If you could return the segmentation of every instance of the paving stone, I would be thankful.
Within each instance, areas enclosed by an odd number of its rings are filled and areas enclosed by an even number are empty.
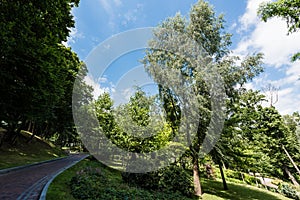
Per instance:
[[[41,192],[46,183],[50,180],[52,176],[60,171],[64,168],[77,161],[84,157],[86,155],[80,154],[74,155],[59,160],[55,160],[55,161],[32,166],[18,170],[9,172],[5,174],[0,174],[0,200],[12,200],[19,199],[34,200],[38,199]]]

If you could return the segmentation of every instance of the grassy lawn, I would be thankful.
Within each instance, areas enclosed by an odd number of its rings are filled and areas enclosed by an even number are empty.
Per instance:
[[[129,195],[126,199],[130,200],[132,199],[144,199],[139,197],[141,194],[145,195],[145,199],[150,199],[152,195],[154,199],[174,199],[174,197],[167,198],[167,195],[163,195],[163,198],[157,198],[153,193],[153,192],[129,186],[122,181],[121,174],[119,171],[109,168],[103,165],[96,161],[86,159],[71,168],[67,170],[56,178],[52,183],[49,188],[47,195],[47,200],[61,200],[68,199],[72,200],[75,198],[71,195],[70,182],[73,176],[79,171],[88,167],[96,168],[100,169],[104,173],[108,180],[106,184],[105,183],[105,188],[111,191],[117,188],[117,191],[127,191]],[[202,186],[204,193],[202,199],[207,200],[218,200],[222,199],[239,200],[253,200],[257,199],[270,200],[286,200],[290,199],[281,195],[251,186],[240,184],[232,183],[228,183],[229,191],[224,191],[222,187],[222,183],[219,181],[215,181],[204,179],[202,182]],[[182,196],[177,199],[191,199]],[[115,199],[125,199],[123,198],[112,198]],[[140,195],[135,197],[134,194]]]
[[[218,181],[207,180],[203,180],[202,183],[203,190],[204,192],[203,199],[208,200],[228,199],[235,200],[254,200],[258,199],[267,200],[290,200],[290,198],[285,197],[279,194],[271,192],[267,190],[261,189],[256,187],[243,184],[232,183],[228,183],[229,190],[225,191],[223,188],[222,182]]]
[[[135,187],[129,186],[123,182],[120,171],[112,169],[102,164],[97,161],[91,160],[87,158],[64,172],[54,179],[49,188],[47,194],[47,200],[66,200],[64,199],[73,200],[75,199],[71,194],[70,182],[73,176],[79,171],[86,168],[96,168],[101,170],[109,181],[105,184],[105,188],[108,193],[118,193],[127,196],[124,198],[128,200],[135,199],[133,200],[154,199],[162,199],[169,200],[167,199],[182,200],[191,200],[191,198],[187,198],[181,195],[171,195],[169,199],[167,194],[160,192],[154,193],[151,191],[145,190]],[[110,194],[112,195],[107,199],[125,199],[123,198],[119,198],[114,196],[114,194]]]
[[[46,142],[41,140],[40,138],[36,137],[28,143],[27,142],[30,137],[30,134],[26,132],[22,132],[22,136],[18,138],[16,146],[11,146],[8,144],[4,143],[0,150],[0,169],[2,169],[19,166],[33,163],[47,160],[60,157],[65,156],[65,155],[61,150]]]

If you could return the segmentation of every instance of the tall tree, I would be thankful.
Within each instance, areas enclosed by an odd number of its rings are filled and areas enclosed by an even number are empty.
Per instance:
[[[206,68],[205,63],[212,62],[215,67],[224,80],[226,94],[233,100],[236,92],[235,86],[239,84],[243,85],[246,81],[250,80],[262,71],[261,64],[262,54],[250,56],[243,60],[241,65],[237,65],[236,61],[240,58],[228,56],[231,35],[224,31],[224,20],[223,15],[216,16],[214,10],[207,2],[201,0],[192,7],[190,14],[190,19],[186,20],[179,14],[172,18],[165,20],[158,28],[154,34],[154,38],[149,42],[149,49],[143,61],[145,68],[154,79],[158,81],[159,86],[165,89],[159,91],[168,91],[168,95],[163,96],[162,101],[167,102],[175,102],[182,112],[176,111],[176,107],[165,107],[167,113],[182,113],[186,105],[186,97],[175,94],[180,92],[179,87],[183,90],[191,90],[196,94],[197,110],[200,116],[195,138],[191,141],[190,150],[192,159],[195,195],[200,196],[202,193],[199,176],[199,156],[201,145],[205,136],[214,137],[213,135],[207,135],[208,127],[212,116],[218,118],[218,114],[212,112],[212,98],[209,87],[209,83],[206,82],[205,76],[209,76],[214,77],[213,73]],[[160,84],[159,80],[166,79],[174,82],[179,85],[172,86]],[[178,77],[182,77],[190,81],[184,85]],[[187,40],[177,41],[182,35],[190,39]],[[165,72],[166,71],[178,71],[177,75]],[[168,51],[168,47],[173,45],[175,49]],[[188,138],[190,128],[186,128],[186,134]],[[195,50],[197,50],[202,49],[203,55]],[[197,62],[201,56],[203,62]],[[176,50],[182,52],[178,54]],[[216,127],[215,131],[219,131]]]
[[[79,0],[49,1],[20,1],[22,0],[10,1],[5,0],[0,3],[1,22],[0,23],[0,39],[1,37],[0,52],[1,56],[0,61],[0,88],[2,96],[0,99],[0,106],[1,112],[0,116],[1,126],[6,128],[8,131],[7,137],[13,141],[18,132],[28,124],[34,123],[36,126],[47,127],[54,118],[59,118],[58,107],[63,105],[68,106],[63,101],[71,102],[70,98],[66,101],[65,96],[71,97],[71,83],[80,67],[80,63],[76,55],[60,43],[66,41],[70,31],[75,23],[71,14],[71,9],[79,4]]]

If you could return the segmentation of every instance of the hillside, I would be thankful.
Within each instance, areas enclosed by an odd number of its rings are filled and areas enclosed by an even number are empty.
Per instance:
[[[13,146],[9,144],[4,142],[0,149],[0,169],[24,165],[33,163],[47,160],[52,159],[59,157],[65,156],[66,154],[58,148],[52,144],[45,141],[38,137],[34,137],[33,139],[29,141],[31,134],[28,132],[22,131],[20,136],[17,140],[17,144]],[[0,131],[1,136],[3,135],[3,131]]]

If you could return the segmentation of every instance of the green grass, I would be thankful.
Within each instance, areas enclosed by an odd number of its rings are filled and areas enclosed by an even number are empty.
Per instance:
[[[74,197],[71,195],[70,182],[73,176],[75,176],[77,172],[88,167],[97,168],[101,170],[105,175],[108,180],[104,187],[110,191],[114,191],[116,189],[121,192],[124,191],[129,194],[130,198],[126,199],[142,199],[140,195],[145,195],[145,199],[153,196],[153,199],[159,199],[158,196],[168,199],[166,194],[162,195],[158,194],[153,194],[153,192],[134,187],[131,187],[122,181],[121,173],[118,171],[107,167],[96,161],[88,159],[86,159],[71,168],[67,170],[56,178],[52,183],[49,188],[47,195],[47,200],[62,200],[67,199],[74,200]],[[228,183],[229,191],[224,191],[221,181],[217,181],[204,179],[202,182],[202,188],[204,193],[201,199],[208,200],[218,200],[222,199],[239,200],[253,200],[257,199],[270,200],[288,200],[290,199],[281,195],[266,190],[243,184],[232,183]],[[180,199],[189,199],[181,195]],[[134,196],[136,193],[139,197]]]
[[[19,166],[33,163],[47,160],[60,157],[65,156],[65,153],[51,144],[35,136],[29,143],[27,142],[31,135],[28,132],[22,131],[21,136],[17,140],[17,144],[14,146],[4,143],[0,149],[0,169],[2,169]]]
[[[162,192],[155,192],[142,189],[132,186],[130,186],[123,182],[120,171],[110,168],[92,159],[88,158],[68,169],[64,172],[54,179],[49,188],[47,194],[47,200],[63,200],[67,199],[70,200],[74,200],[74,198],[71,194],[70,182],[73,176],[75,176],[78,171],[88,168],[100,169],[102,173],[104,173],[107,180],[109,180],[105,184],[105,188],[100,188],[107,191],[109,197],[106,199],[120,199],[115,196],[127,196],[121,199],[136,200],[149,199],[163,199],[192,200],[186,197],[179,194],[170,194],[170,199],[168,195]]]
[[[208,180],[204,180],[202,181],[203,193],[204,191],[203,199],[208,200],[228,199],[235,200],[260,200],[258,199],[267,200],[290,200],[290,199],[279,194],[268,191],[264,189],[261,189],[256,187],[243,184],[232,183],[228,183],[229,190],[225,191],[223,190],[223,186],[221,182],[219,181]]]

